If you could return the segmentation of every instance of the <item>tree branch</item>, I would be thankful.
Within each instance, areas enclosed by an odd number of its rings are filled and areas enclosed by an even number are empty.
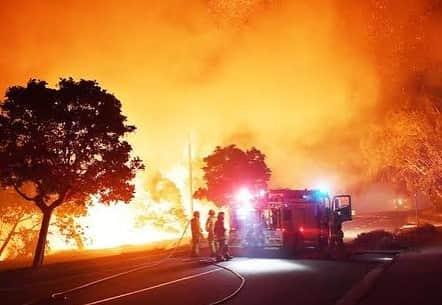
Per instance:
[[[18,223],[20,223],[30,219],[34,216],[30,215],[29,216],[23,217],[18,220]]]
[[[61,196],[60,194],[60,197],[51,204],[50,208],[53,209],[54,209],[59,206],[66,201],[66,199],[68,196],[69,191],[64,192]]]
[[[31,226],[28,230],[34,231],[32,230],[38,229],[38,228],[40,225],[40,223],[35,223],[35,224]]]
[[[37,198],[37,196],[33,197],[30,197],[28,196],[19,189],[16,184],[13,184],[14,188],[18,194],[22,196],[25,200],[29,201],[33,201],[35,202]]]
[[[38,207],[39,207],[42,212],[45,213],[48,209],[49,207],[47,206],[42,198],[38,198],[38,197],[37,195],[35,202],[37,206]]]

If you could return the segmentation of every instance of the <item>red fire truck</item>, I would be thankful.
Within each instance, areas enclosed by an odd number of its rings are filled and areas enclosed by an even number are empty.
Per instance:
[[[351,195],[335,195],[331,201],[328,193],[318,190],[306,190],[278,189],[265,192],[261,191],[254,195],[243,188],[231,203],[230,211],[230,231],[229,244],[233,247],[245,247],[282,248],[292,251],[297,251],[307,247],[314,247],[320,249],[337,246],[342,243],[343,236],[342,229],[342,222],[352,220]]]

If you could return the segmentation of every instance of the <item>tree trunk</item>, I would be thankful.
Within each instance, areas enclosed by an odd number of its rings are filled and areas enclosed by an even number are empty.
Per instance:
[[[15,231],[15,230],[20,222],[20,221],[15,222],[15,223],[7,236],[0,249],[0,258],[6,248]]]
[[[43,212],[43,217],[41,226],[38,239],[37,245],[36,247],[32,266],[35,268],[41,266],[43,263],[44,255],[46,244],[47,235],[50,222],[51,215],[52,213],[52,209],[48,209],[44,211]]]
[[[74,224],[73,233],[73,237],[76,243],[78,251],[79,250],[84,250],[84,245],[82,237],[77,231]]]

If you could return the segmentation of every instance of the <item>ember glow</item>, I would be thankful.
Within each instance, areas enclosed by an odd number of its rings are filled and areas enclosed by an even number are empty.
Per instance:
[[[128,204],[117,202],[110,205],[103,204],[95,198],[92,199],[92,204],[88,207],[87,216],[77,218],[75,223],[79,225],[84,229],[85,243],[85,247],[91,249],[102,249],[128,245],[136,245],[165,240],[170,240],[178,238],[184,228],[183,224],[186,220],[169,214],[170,210],[174,208],[175,203],[167,201],[154,202],[147,191],[142,186],[142,179],[139,179],[139,185],[137,185],[137,196]],[[60,238],[54,225],[52,231],[56,233],[52,235],[50,239],[51,250],[55,251],[75,248],[75,244],[67,242]],[[163,224],[167,222],[167,226]]]
[[[144,175],[140,174],[137,178],[135,198],[128,204],[117,202],[110,205],[104,205],[94,198],[86,216],[77,218],[75,222],[84,229],[86,239],[85,246],[89,249],[102,249],[128,245],[137,245],[168,240],[172,242],[181,236],[189,218],[190,209],[187,168],[183,166],[175,166],[164,176],[158,176],[154,179],[149,179]],[[55,251],[76,248],[73,243],[64,241],[57,233],[53,226],[53,234],[50,240],[51,250]],[[194,205],[203,215],[207,215],[209,209],[217,209],[212,203],[194,200]],[[188,231],[186,237],[191,233]]]
[[[149,204],[149,202],[140,202],[134,201],[131,206],[119,203],[108,207],[96,201],[88,210],[88,216],[78,220],[79,224],[85,227],[85,233],[89,239],[88,247],[93,249],[96,248],[109,248],[117,246],[143,244],[157,241],[177,238],[180,232],[183,228],[176,219],[172,219],[172,225],[177,229],[166,231],[160,226],[153,224],[137,225],[136,220],[141,213],[154,213],[157,215],[166,215],[171,206],[167,201],[160,204]],[[152,206],[158,207],[155,212],[148,210]]]
[[[381,115],[386,108],[400,104],[403,85],[418,76],[422,81],[435,86],[441,83],[439,75],[442,46],[438,35],[442,31],[441,10],[432,0],[378,1],[305,0],[217,0],[153,1],[87,1],[61,2],[11,1],[2,4],[0,38],[5,46],[0,49],[0,91],[12,84],[23,84],[30,78],[46,79],[52,85],[61,76],[95,79],[119,98],[131,123],[137,126],[137,133],[130,139],[136,153],[147,163],[146,176],[137,178],[137,193],[132,203],[107,206],[94,203],[87,216],[77,221],[85,227],[89,247],[98,248],[168,239],[178,235],[189,212],[189,199],[185,158],[188,135],[192,136],[195,169],[199,167],[199,157],[207,155],[217,145],[236,143],[245,146],[257,146],[267,155],[269,166],[273,170],[272,182],[275,186],[304,187],[316,185],[318,177],[343,189],[360,181],[365,173],[361,170],[360,143],[370,122],[386,119]],[[168,185],[159,198],[148,186],[159,172]],[[173,208],[181,208],[184,214],[168,215]],[[204,214],[209,206],[197,203]],[[195,172],[196,187],[201,173]]]

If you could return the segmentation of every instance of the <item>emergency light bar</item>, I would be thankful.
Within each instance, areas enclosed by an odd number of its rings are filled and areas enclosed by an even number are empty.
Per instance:
[[[248,188],[244,187],[243,187],[236,193],[234,197],[237,202],[241,203],[245,203],[249,202],[254,199],[258,198],[262,198],[266,195],[266,191],[262,189],[263,190],[260,190],[256,193],[255,194],[251,192]]]

